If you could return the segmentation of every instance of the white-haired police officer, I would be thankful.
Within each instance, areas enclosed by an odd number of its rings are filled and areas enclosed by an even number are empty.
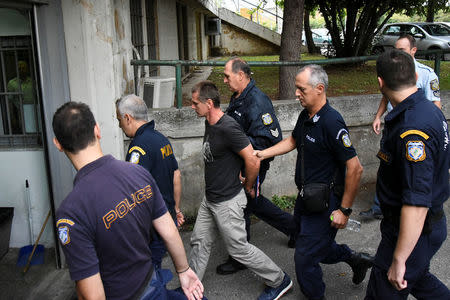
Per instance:
[[[430,261],[447,237],[446,219],[443,210],[443,204],[449,196],[449,137],[446,119],[440,109],[427,100],[422,90],[418,90],[416,86],[417,77],[413,60],[411,56],[399,50],[395,49],[381,55],[377,61],[377,73],[380,90],[395,108],[386,117],[379,153],[380,165],[378,172],[376,192],[381,204],[383,215],[381,226],[382,239],[378,248],[367,290],[366,299],[407,299],[409,293],[418,299],[450,299],[450,293],[447,287],[429,272]]]
[[[296,201],[294,213],[294,218],[298,226],[298,232],[294,257],[297,279],[303,294],[309,299],[324,299],[325,287],[320,263],[333,264],[341,262],[345,262],[349,264],[353,272],[352,283],[359,284],[364,280],[367,270],[372,266],[372,257],[366,253],[359,253],[352,251],[346,244],[337,244],[335,240],[338,229],[345,228],[352,210],[351,208],[356,195],[363,169],[352,145],[346,125],[342,117],[328,102],[326,95],[326,90],[328,86],[328,77],[323,68],[317,65],[308,65],[300,69],[295,79],[296,95],[301,105],[305,108],[300,114],[292,134],[274,146],[254,153],[261,159],[265,159],[297,149],[297,159],[295,175],[295,182],[300,192]]]

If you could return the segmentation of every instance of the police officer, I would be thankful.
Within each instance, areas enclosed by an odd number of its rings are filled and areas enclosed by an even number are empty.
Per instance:
[[[426,99],[433,102],[438,108],[441,108],[439,83],[439,79],[433,69],[421,63],[414,59],[415,66],[415,70],[418,75],[418,79],[415,85],[424,92]],[[407,33],[399,37],[395,44],[395,48],[403,51],[414,57],[417,50],[415,38]],[[372,125],[375,133],[380,135],[381,117],[386,111],[390,112],[392,110],[392,106],[383,95],[379,107]],[[360,212],[360,215],[367,218],[375,218],[380,219],[382,216],[379,201],[377,197],[375,197],[373,206],[369,210]]]
[[[410,56],[399,50],[392,50],[381,55],[377,60],[377,73],[380,90],[394,108],[386,117],[379,153],[380,165],[378,172],[376,192],[380,201],[384,218],[381,223],[382,239],[378,248],[367,290],[366,299],[407,299],[409,292],[418,299],[450,299],[450,293],[447,287],[429,272],[430,260],[440,247],[446,238],[446,219],[443,210],[443,204],[449,196],[449,137],[446,119],[440,110],[426,99],[423,91],[417,89],[414,62]]]
[[[304,109],[300,114],[292,135],[286,138],[274,146],[261,151],[255,151],[256,155],[262,159],[266,159],[289,152],[297,148],[298,152],[295,175],[295,182],[300,191],[295,206],[294,217],[299,229],[294,256],[297,279],[304,295],[309,299],[323,299],[325,290],[320,263],[332,264],[344,261],[350,265],[353,271],[353,281],[356,285],[362,282],[368,269],[371,265],[372,258],[367,253],[357,253],[353,251],[346,245],[340,245],[335,242],[335,237],[338,229],[345,228],[352,210],[351,208],[356,194],[363,169],[352,145],[346,125],[341,115],[329,105],[326,96],[326,90],[328,86],[328,77],[325,71],[319,65],[308,65],[300,69],[295,79],[296,95]]]
[[[226,114],[234,118],[240,125],[248,137],[254,149],[264,149],[273,145],[282,140],[282,132],[277,118],[275,114],[271,100],[255,85],[255,81],[251,77],[251,73],[249,65],[240,58],[232,58],[226,64],[224,70],[224,82],[233,93]],[[287,235],[292,235],[294,228],[292,215],[282,210],[271,202],[271,201],[260,194],[261,187],[270,166],[271,159],[261,163],[259,175],[257,181],[258,196],[255,198],[247,196],[247,207],[245,211],[247,238],[250,241],[250,214],[253,213],[260,219]],[[222,274],[231,274],[246,267],[229,257],[227,261],[217,267],[217,273]],[[295,242],[292,237],[288,244],[290,247],[294,247]]]
[[[133,138],[129,146],[126,157],[126,161],[143,166],[154,177],[165,202],[168,210],[178,226],[181,226],[184,222],[184,216],[180,209],[181,187],[181,174],[171,145],[167,138],[155,129],[155,125],[154,121],[148,122],[147,117],[148,109],[144,101],[136,95],[132,94],[119,99],[116,103],[116,112],[119,125],[127,137]],[[152,259],[156,268],[160,268],[162,259],[166,251],[164,244],[160,237],[155,233],[150,247],[152,251]]]

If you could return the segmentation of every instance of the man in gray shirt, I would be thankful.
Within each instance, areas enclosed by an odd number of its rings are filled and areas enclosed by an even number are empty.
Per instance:
[[[205,117],[205,131],[203,143],[203,153],[205,165],[205,197],[200,206],[191,239],[191,246],[190,265],[201,279],[204,275],[214,239],[220,234],[224,242],[228,252],[233,258],[264,279],[267,287],[259,297],[260,300],[278,299],[292,287],[292,282],[289,276],[285,273],[266,255],[259,249],[247,241],[245,228],[244,211],[247,204],[246,193],[255,198],[254,184],[259,172],[259,159],[253,155],[253,147],[238,123],[231,117],[223,113],[220,108],[220,99],[218,89],[212,82],[204,81],[194,86],[192,90],[192,107],[199,117]],[[245,177],[244,182],[240,183],[239,174],[245,164]]]

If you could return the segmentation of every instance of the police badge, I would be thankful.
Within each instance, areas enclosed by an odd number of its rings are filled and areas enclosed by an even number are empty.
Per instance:
[[[61,226],[59,227],[58,228],[58,232],[59,238],[61,242],[62,245],[66,245],[66,244],[70,243],[69,228],[66,226]]]
[[[406,145],[407,150],[406,153],[406,158],[410,161],[416,162],[425,160],[426,156],[424,143],[421,141],[408,141]]]
[[[130,159],[130,162],[134,164],[138,164],[139,162],[140,157],[140,153],[138,152],[132,152]]]
[[[270,125],[273,121],[272,117],[271,117],[270,113],[265,113],[267,114],[263,114],[261,118],[262,118],[263,124],[267,126],[268,125]]]
[[[342,141],[345,147],[349,147],[352,146],[351,140],[350,139],[348,133],[344,133],[342,136]]]

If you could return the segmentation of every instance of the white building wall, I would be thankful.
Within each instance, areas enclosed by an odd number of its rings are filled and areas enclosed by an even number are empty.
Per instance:
[[[187,23],[188,29],[187,27],[188,37],[188,43],[189,59],[193,60],[197,60],[197,44],[196,25],[195,10],[188,6],[187,11]]]
[[[132,69],[129,63],[132,57],[131,52],[131,42],[129,14],[129,1],[124,1],[106,0],[102,1],[62,1],[62,5],[69,77],[70,97],[72,101],[81,101],[87,103],[93,112],[100,127],[102,135],[101,143],[104,154],[111,154],[119,159],[123,159],[123,135],[117,123],[115,109],[115,100],[123,95],[134,91]]]
[[[2,151],[0,157],[0,164],[2,167],[2,174],[8,174],[0,179],[0,207],[14,207],[14,215],[11,230],[10,242],[9,247],[21,247],[27,245],[34,244],[50,208],[48,184],[43,150],[28,151]],[[49,247],[54,245],[52,227],[54,223],[50,217],[44,232],[40,239],[39,244]],[[27,179],[29,183],[29,194],[31,202],[32,229],[34,233],[32,239],[30,239],[29,219],[28,214],[27,193],[25,183]]]
[[[159,51],[159,60],[174,60],[179,59],[178,49],[177,28],[176,1],[172,0],[157,0],[157,19]],[[175,77],[175,67],[160,67],[160,76],[165,77]]]
[[[201,16],[201,36],[200,34],[202,41],[202,54],[203,60],[207,60],[208,58],[208,46],[209,48],[208,38],[205,34],[205,16],[203,13]]]

